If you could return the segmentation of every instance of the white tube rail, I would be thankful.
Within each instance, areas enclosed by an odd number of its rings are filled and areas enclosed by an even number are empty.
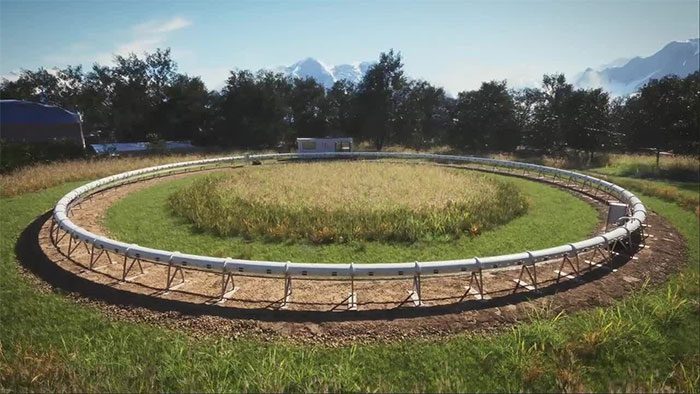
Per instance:
[[[371,152],[345,152],[343,153],[265,154],[224,157],[163,165],[131,171],[99,179],[77,188],[62,197],[55,206],[52,217],[55,226],[68,234],[75,240],[95,248],[128,257],[183,268],[190,268],[228,274],[236,274],[270,276],[348,277],[352,278],[375,277],[394,277],[471,272],[517,265],[532,265],[537,262],[574,255],[597,248],[607,248],[617,242],[629,240],[632,233],[640,230],[647,217],[646,208],[634,194],[612,183],[579,173],[533,164],[467,156]],[[410,159],[478,165],[529,172],[564,180],[597,189],[618,199],[629,206],[631,212],[624,224],[598,236],[577,242],[544,249],[504,255],[441,261],[365,264],[361,263],[344,264],[260,261],[205,256],[155,249],[117,241],[91,232],[73,223],[68,216],[71,207],[87,196],[108,188],[148,178],[254,160],[291,159]]]

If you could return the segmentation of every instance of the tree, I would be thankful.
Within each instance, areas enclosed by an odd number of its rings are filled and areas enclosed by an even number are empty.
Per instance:
[[[336,81],[326,96],[326,118],[329,134],[339,136],[346,136],[361,137],[358,132],[356,108],[356,87],[353,83],[346,80]]]
[[[589,153],[589,160],[593,159],[593,154],[596,149],[605,149],[608,139],[611,134],[610,127],[610,110],[609,95],[600,89],[593,90],[577,90],[572,92],[565,106],[566,110],[565,118],[569,120],[565,131],[567,147],[585,151]]]
[[[373,141],[377,150],[381,150],[395,132],[396,123],[396,112],[401,90],[407,82],[403,73],[400,53],[395,53],[392,48],[388,53],[381,53],[379,62],[370,67],[360,82],[358,89],[358,115],[361,120],[361,126],[364,137]]]
[[[292,87],[289,81],[280,74],[262,71],[255,75],[248,71],[232,72],[222,92],[220,103],[217,112],[217,123],[215,131],[218,142],[226,146],[231,146],[251,148],[267,147],[272,146],[289,134],[292,121],[292,114],[287,102]]]
[[[675,76],[668,76],[658,80],[652,80],[640,89],[639,93],[628,100],[626,104],[623,119],[629,147],[633,149],[648,148],[653,148],[657,150],[673,150],[677,152],[696,152],[699,146],[698,139],[698,120],[700,116],[700,71],[681,79]]]
[[[4,80],[0,88],[0,96],[4,99],[8,98],[25,100],[51,104],[52,103],[58,104],[60,102],[59,81],[55,72],[51,73],[44,68],[40,68],[35,71],[27,70],[22,70],[19,77],[16,81],[10,81]]]
[[[447,108],[447,102],[443,88],[437,88],[425,81],[413,81],[405,84],[402,90],[398,94],[395,131],[395,142],[416,148],[421,149],[441,141],[448,126],[449,112]]]
[[[507,88],[506,82],[491,81],[483,83],[478,91],[465,92],[459,93],[453,115],[454,123],[451,138],[453,145],[459,148],[465,148],[477,150],[513,150],[519,142],[519,129],[517,121],[515,102]]]
[[[302,79],[298,78],[294,80],[289,99],[289,104],[291,111],[292,118],[291,120],[294,136],[299,137],[322,137],[326,136],[328,128],[326,117],[326,93],[325,88],[313,79],[309,78]]]
[[[153,113],[152,118],[159,121],[154,122],[153,129],[164,140],[183,140],[196,138],[207,140],[204,136],[210,133],[209,113],[212,106],[212,97],[199,77],[190,77],[186,75],[177,74],[162,91],[164,101],[158,104]]]

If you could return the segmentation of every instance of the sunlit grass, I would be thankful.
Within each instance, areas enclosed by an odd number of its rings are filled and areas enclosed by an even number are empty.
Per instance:
[[[83,159],[63,162],[43,163],[21,168],[8,174],[0,174],[0,196],[7,197],[41,190],[68,182],[98,178],[136,169],[163,164],[181,161],[196,160],[205,157],[201,155],[176,155],[166,156],[150,155],[148,156],[117,158],[107,158],[88,160]]]
[[[50,208],[56,199],[79,184],[75,183],[0,201],[3,234],[0,258],[0,389],[10,391],[133,392],[137,391],[258,392],[305,391],[455,392],[476,391],[584,391],[697,392],[699,380],[698,250],[698,242],[690,242],[689,265],[684,271],[659,288],[648,288],[610,307],[570,314],[544,308],[533,311],[532,320],[498,334],[468,333],[448,338],[408,339],[391,343],[357,344],[335,347],[318,344],[295,344],[284,341],[263,342],[250,338],[241,339],[194,336],[148,324],[122,322],[83,304],[74,303],[59,293],[42,293],[20,276],[12,249],[20,232],[34,217]],[[672,203],[641,194],[645,204],[671,221],[689,241],[700,238],[697,217]]]
[[[666,155],[660,157],[658,168],[656,164],[656,156],[651,154],[647,155],[641,154],[611,154],[609,164],[604,166],[592,169],[594,171],[603,174],[617,176],[638,178],[661,179],[691,182],[700,182],[700,157],[694,156],[674,155],[670,156]]]
[[[223,236],[261,237],[267,240],[306,240],[314,244],[339,243],[359,240],[409,242],[441,236],[456,238],[466,235],[474,236],[507,222],[526,211],[527,203],[513,184],[479,173],[433,166],[369,162],[330,162],[246,167],[202,178],[173,194],[169,200],[174,211],[193,222],[198,228]]]

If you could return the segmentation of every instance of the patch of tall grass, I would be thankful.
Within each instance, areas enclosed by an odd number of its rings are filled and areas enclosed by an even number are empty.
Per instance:
[[[663,179],[688,182],[700,182],[700,157],[694,156],[675,155],[669,156],[660,156],[657,167],[656,156],[652,154],[610,154],[610,163],[594,169],[596,172],[608,175],[638,178],[657,179]]]
[[[695,212],[700,218],[700,186],[696,183],[685,183],[681,184],[665,183],[648,180],[628,178],[615,176],[604,176],[602,177],[625,188],[639,191],[645,194],[659,198],[663,200],[676,203],[686,209]]]
[[[6,174],[0,174],[0,196],[8,197],[41,190],[68,182],[100,178],[122,172],[163,164],[204,158],[204,155],[191,154],[189,155],[154,155],[134,157],[114,158],[85,159],[59,162],[41,163],[21,168]]]
[[[341,243],[355,240],[399,242],[412,242],[433,237],[457,238],[466,234],[474,235],[504,223],[524,213],[527,209],[527,202],[514,185],[483,174],[476,174],[462,170],[405,164],[366,162],[334,162],[291,164],[281,166],[251,167],[233,170],[226,177],[216,176],[205,177],[174,193],[169,200],[171,208],[178,214],[190,220],[199,228],[223,236],[260,237],[271,240],[306,240],[314,244]]]

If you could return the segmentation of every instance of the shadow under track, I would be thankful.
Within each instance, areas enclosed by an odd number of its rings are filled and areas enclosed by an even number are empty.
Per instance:
[[[252,319],[271,322],[313,322],[317,323],[331,321],[387,320],[452,314],[470,310],[479,310],[516,304],[575,288],[608,275],[612,270],[604,267],[588,271],[574,280],[565,280],[558,283],[552,282],[540,288],[539,292],[521,292],[497,297],[487,300],[468,299],[457,303],[444,305],[415,307],[409,306],[399,308],[335,312],[327,311],[306,311],[241,308],[163,299],[123,290],[88,280],[63,269],[52,261],[43,251],[39,244],[39,233],[44,223],[50,219],[52,211],[48,211],[37,218],[22,232],[15,247],[15,252],[20,264],[39,278],[56,288],[91,299],[127,308],[146,308],[153,311],[164,312],[174,311],[193,316],[208,315],[234,319]],[[617,268],[625,264],[629,259],[619,254],[613,261],[611,268]]]

